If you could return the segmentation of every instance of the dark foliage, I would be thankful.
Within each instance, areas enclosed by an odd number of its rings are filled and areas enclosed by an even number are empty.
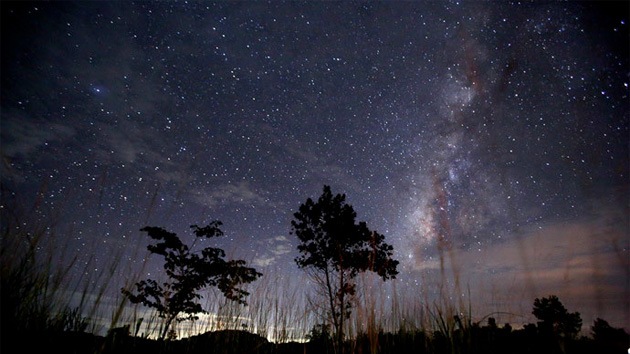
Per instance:
[[[594,353],[625,354],[630,344],[630,337],[624,329],[611,327],[605,320],[597,318],[591,327],[593,338],[581,337],[550,337],[535,324],[529,324],[515,331],[508,323],[501,327],[490,317],[485,326],[475,323],[452,330],[446,333],[439,331],[429,333],[419,330],[394,333],[360,334],[353,340],[342,342],[343,350],[348,353],[440,354],[465,353],[476,354],[589,354]],[[7,338],[2,339],[2,353],[45,353],[58,352],[80,354],[123,354],[140,353],[163,354],[188,353],[221,354],[318,354],[335,352],[327,325],[316,325],[311,332],[308,343],[271,343],[264,337],[242,330],[225,330],[206,333],[178,340],[153,340],[130,335],[130,325],[112,329],[105,338],[91,334],[68,331],[22,331],[10,339],[11,346],[7,342]]]
[[[333,195],[329,186],[324,186],[322,194],[315,203],[310,197],[299,208],[291,222],[292,229],[291,233],[296,235],[301,242],[297,247],[300,254],[295,260],[299,268],[308,268],[318,274],[324,292],[328,298],[329,309],[336,335],[336,343],[340,348],[343,338],[344,319],[349,317],[352,305],[351,300],[356,291],[354,279],[360,272],[371,271],[377,274],[384,280],[393,279],[398,274],[397,269],[398,261],[393,259],[393,247],[384,242],[384,236],[368,228],[365,222],[356,222],[356,213],[351,205],[347,204],[345,194]]]
[[[552,295],[548,297],[540,299],[536,298],[534,302],[534,307],[532,313],[538,320],[538,329],[542,334],[557,337],[563,337],[574,338],[580,331],[582,324],[582,320],[579,312],[569,313],[557,296]]]
[[[146,227],[140,230],[147,232],[149,237],[159,242],[146,247],[150,252],[164,257],[164,267],[166,274],[170,281],[161,284],[151,279],[142,280],[136,283],[136,293],[123,288],[122,293],[133,303],[139,303],[157,310],[160,317],[165,318],[165,326],[160,336],[163,340],[173,321],[194,320],[198,319],[197,313],[207,313],[198,302],[201,298],[200,291],[207,287],[216,287],[230,300],[245,304],[244,299],[249,293],[238,286],[252,282],[262,275],[253,268],[247,267],[244,260],[224,260],[225,253],[222,249],[209,247],[205,248],[198,253],[193,253],[175,234],[158,227]],[[195,225],[191,226],[195,235],[200,238],[218,237],[223,235],[220,221],[215,221],[206,226],[202,227]],[[184,317],[178,317],[183,313]]]
[[[608,322],[598,317],[591,328],[594,341],[597,346],[602,349],[602,353],[622,353],[626,348],[630,348],[630,335],[622,328],[615,328],[610,326]]]
[[[589,354],[594,353],[625,354],[629,345],[627,332],[623,329],[610,327],[607,323],[595,320],[599,333],[607,336],[591,339],[586,337],[566,339],[562,348],[550,346],[546,338],[537,331],[536,325],[527,326],[519,330],[514,330],[509,326],[498,327],[489,323],[485,326],[474,325],[464,330],[459,329],[449,334],[438,332],[410,331],[395,333],[378,333],[374,338],[361,333],[355,340],[343,342],[346,353],[361,354],[367,353],[398,354],[449,354],[453,353],[488,354]],[[3,342],[2,353],[45,353],[58,352],[78,354],[130,354],[134,353],[167,354],[183,353],[197,354],[312,354],[333,353],[332,341],[319,338],[306,343],[291,342],[278,344],[269,342],[263,337],[246,331],[228,330],[206,333],[174,341],[160,341],[126,335],[124,328],[105,337],[97,336],[88,333],[68,332],[22,332],[20,337],[12,338],[13,346],[8,346]]]

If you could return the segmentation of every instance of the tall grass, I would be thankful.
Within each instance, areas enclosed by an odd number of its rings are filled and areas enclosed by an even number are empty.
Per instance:
[[[59,302],[58,296],[61,291],[64,280],[78,259],[73,257],[65,263],[56,262],[55,254],[59,253],[65,262],[67,248],[58,249],[54,242],[56,234],[51,222],[27,220],[22,216],[26,214],[24,206],[20,205],[14,195],[2,188],[1,230],[0,268],[2,296],[2,327],[14,331],[40,331],[51,328],[64,327],[59,323],[61,319],[67,319],[71,322],[76,322],[77,311],[65,307],[67,303]],[[29,215],[37,215],[42,205],[37,203],[30,207]],[[76,324],[80,329],[84,324]]]
[[[127,268],[120,253],[108,258],[109,262],[96,270],[94,254],[82,260],[69,247],[71,234],[62,234],[57,230],[54,218],[41,220],[35,216],[44,214],[41,202],[25,209],[16,199],[6,198],[7,193],[3,193],[2,208],[2,247],[0,251],[2,278],[2,328],[26,332],[41,331],[72,331],[104,334],[114,328],[128,324],[131,335],[147,338],[156,338],[165,324],[154,310],[128,303],[118,290],[121,282],[129,288],[139,279],[145,264],[134,272]],[[316,324],[326,323],[326,307],[321,304],[318,298],[309,296],[307,281],[298,284],[291,279],[280,276],[280,271],[271,267],[262,270],[265,275],[247,289],[250,293],[247,306],[232,303],[211,288],[204,297],[207,315],[201,315],[199,320],[191,323],[182,322],[175,329],[174,338],[183,338],[210,331],[225,330],[246,330],[278,343],[304,341]],[[405,307],[409,302],[397,296],[395,286],[387,293],[394,295],[387,298],[379,280],[364,275],[360,280],[360,285],[352,320],[346,322],[347,339],[351,344],[358,338],[368,338],[371,352],[378,352],[379,337],[385,332],[413,333],[427,330],[427,313],[437,331],[451,339],[455,325],[452,318],[455,310],[448,308],[422,306],[417,302],[411,302],[411,307]]]
[[[42,202],[44,191],[40,190],[34,202],[29,205],[21,198],[3,187],[0,206],[1,234],[0,246],[1,310],[3,337],[7,339],[2,346],[13,340],[16,334],[25,333],[87,332],[92,333],[100,333],[111,327],[115,327],[121,319],[124,298],[111,298],[109,290],[117,283],[121,258],[120,254],[114,254],[108,257],[108,262],[95,270],[93,253],[83,260],[71,247],[72,231],[61,231],[58,227],[59,218],[53,207],[49,208]],[[58,205],[56,210],[63,209],[64,205]]]
[[[273,342],[282,343],[293,341],[303,341],[310,330],[314,321],[313,314],[309,309],[309,305],[302,288],[287,278],[280,276],[278,271],[271,267],[261,270],[264,274],[262,278],[249,285],[246,290],[250,293],[245,306],[228,300],[216,289],[209,289],[203,300],[203,307],[209,314],[199,314],[199,320],[187,323],[183,322],[178,325],[177,332],[178,339],[212,331],[246,331],[256,334]]]
[[[107,265],[96,267],[95,253],[83,258],[73,252],[70,240],[73,235],[58,229],[54,213],[44,209],[43,204],[37,201],[28,206],[19,203],[13,194],[2,190],[0,255],[2,336],[10,341],[16,333],[41,333],[82,332],[106,335],[111,329],[127,326],[129,336],[155,340],[164,328],[164,322],[153,309],[129,303],[120,292],[120,287],[130,287],[142,277],[146,263],[128,265],[120,253],[109,256]],[[368,273],[357,278],[357,291],[350,319],[345,322],[347,353],[383,353],[412,350],[422,353],[467,353],[476,350],[475,334],[481,324],[490,314],[473,314],[471,292],[462,295],[459,284],[466,284],[466,279],[460,279],[459,267],[452,267],[452,273],[441,271],[432,279],[425,278],[418,293],[400,290],[398,281],[384,282],[378,277]],[[229,301],[215,288],[204,293],[203,306],[208,313],[199,315],[198,321],[177,323],[170,340],[182,339],[213,331],[244,331],[254,333],[274,343],[304,342],[314,333],[315,325],[330,325],[327,309],[310,277],[289,278],[282,276],[287,271],[269,266],[259,269],[264,275],[245,289],[249,292],[246,306]],[[428,289],[436,289],[430,297]],[[313,348],[304,345],[304,352]],[[445,251],[445,257],[453,256]]]

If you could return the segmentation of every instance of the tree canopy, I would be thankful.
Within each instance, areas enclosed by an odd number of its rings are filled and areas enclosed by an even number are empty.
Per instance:
[[[393,259],[393,247],[384,242],[385,236],[368,228],[365,222],[356,222],[356,213],[351,205],[347,204],[345,194],[333,195],[330,186],[325,185],[322,194],[316,202],[309,198],[299,208],[291,222],[291,233],[296,235],[301,242],[297,248],[300,254],[295,260],[299,268],[311,269],[327,297],[330,314],[336,333],[338,347],[343,339],[343,320],[349,316],[352,305],[351,298],[356,292],[355,278],[359,273],[369,271],[376,273],[384,280],[393,279],[398,273],[397,269],[398,261]]]
[[[582,324],[582,320],[579,312],[569,313],[568,311],[560,301],[557,296],[553,295],[541,299],[535,298],[532,314],[538,319],[538,328],[540,332],[566,337],[573,338],[578,334],[581,329]]]
[[[159,227],[145,227],[140,230],[147,232],[148,236],[159,242],[146,246],[150,253],[164,256],[164,269],[167,276],[170,280],[161,284],[156,280],[148,279],[137,282],[135,293],[126,289],[121,289],[122,293],[133,303],[141,303],[158,311],[158,315],[165,319],[165,325],[159,338],[164,338],[173,321],[196,320],[199,313],[207,313],[198,302],[201,298],[200,291],[207,287],[217,287],[227,299],[240,303],[246,304],[244,299],[249,293],[239,286],[254,281],[262,275],[253,268],[247,267],[244,260],[225,260],[225,253],[221,248],[206,247],[196,254],[174,234]],[[222,236],[221,221],[214,221],[203,227],[195,225],[191,226],[196,237],[203,238],[209,238]],[[186,315],[182,317],[177,317],[182,313]]]

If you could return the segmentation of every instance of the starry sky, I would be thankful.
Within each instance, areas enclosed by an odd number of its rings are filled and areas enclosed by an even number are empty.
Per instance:
[[[336,193],[344,193],[360,219],[385,236],[401,263],[396,283],[398,295],[469,297],[480,317],[491,311],[513,311],[529,317],[534,298],[556,294],[570,311],[580,311],[587,330],[597,316],[629,329],[630,293],[628,4],[624,2],[508,2],[504,1],[334,2],[170,2],[104,2],[2,2],[1,134],[3,209],[22,206],[24,225],[45,225],[56,240],[63,240],[65,254],[80,257],[72,272],[97,273],[113,259],[152,275],[161,268],[159,259],[146,258],[147,237],[139,228],[158,225],[192,241],[189,225],[221,220],[226,237],[216,242],[231,255],[245,259],[264,273],[298,281],[305,275],[295,265],[297,238],[289,234],[292,215],[307,198],[317,198],[326,184]]]

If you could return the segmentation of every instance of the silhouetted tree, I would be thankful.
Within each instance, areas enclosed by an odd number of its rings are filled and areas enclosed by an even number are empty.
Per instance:
[[[493,317],[489,317],[487,320],[487,327],[493,329],[497,329],[498,327],[496,323],[496,319]]]
[[[368,228],[365,222],[356,222],[356,213],[351,205],[347,204],[345,194],[333,195],[329,186],[324,186],[322,194],[315,203],[310,197],[300,206],[291,223],[291,234],[295,234],[301,242],[297,247],[300,254],[295,260],[299,268],[307,268],[322,287],[328,302],[336,337],[336,350],[343,350],[343,332],[344,320],[350,316],[352,304],[351,298],[357,289],[353,279],[361,272],[370,271],[377,273],[384,280],[393,279],[398,273],[396,268],[399,262],[393,259],[393,247],[384,242],[384,236]]]
[[[592,335],[598,349],[603,352],[618,353],[622,353],[630,344],[630,335],[622,328],[617,328],[613,327],[606,321],[600,318],[597,318],[591,327]]]
[[[310,342],[322,344],[328,344],[331,339],[330,330],[330,326],[324,323],[320,323],[313,326],[309,334],[306,335],[306,337]]]
[[[574,338],[580,331],[582,324],[582,320],[579,312],[569,313],[557,296],[552,295],[548,297],[540,299],[536,298],[534,302],[534,307],[532,312],[538,320],[538,329],[541,333],[568,338]]]
[[[187,245],[183,244],[176,234],[167,231],[159,227],[144,227],[141,231],[147,232],[148,236],[159,242],[146,247],[150,252],[164,257],[164,269],[170,281],[160,284],[156,281],[151,279],[143,280],[135,284],[137,293],[132,292],[126,289],[121,289],[122,293],[133,303],[140,303],[156,309],[160,317],[165,319],[165,325],[160,336],[160,340],[164,338],[174,320],[181,321],[198,319],[197,313],[207,313],[197,301],[202,297],[198,292],[207,287],[216,287],[230,300],[245,304],[244,299],[249,293],[238,286],[252,282],[262,275],[253,268],[248,268],[244,260],[224,260],[225,252],[219,248],[207,247],[197,253],[192,252]],[[191,226],[196,237],[203,238],[221,237],[223,233],[219,227],[223,224],[219,221],[214,221],[205,227]],[[181,313],[185,313],[185,317],[178,317]]]

